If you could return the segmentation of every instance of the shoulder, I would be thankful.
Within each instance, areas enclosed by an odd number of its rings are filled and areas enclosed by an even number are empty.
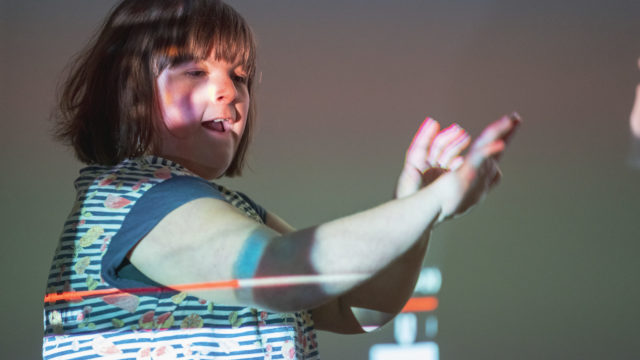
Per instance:
[[[191,173],[180,165],[158,157],[148,156],[143,158],[127,159],[114,166],[91,165],[81,169],[79,175],[74,184],[77,192],[77,205],[85,208],[89,206],[95,211],[102,209],[106,211],[129,211],[139,199],[152,188],[176,177],[187,177],[204,181]]]
[[[126,159],[114,166],[96,165],[90,165],[80,170],[79,175],[75,182],[76,188],[97,188],[114,189],[131,188],[128,190],[138,191],[147,189],[154,185],[162,182],[175,176],[186,176],[197,177],[179,164],[156,156],[148,156],[140,158]]]
[[[267,211],[260,205],[254,201],[248,196],[242,192],[238,191],[235,191],[218,184],[212,183],[212,184],[222,195],[227,202],[239,210],[243,212],[249,217],[263,224],[267,222]]]

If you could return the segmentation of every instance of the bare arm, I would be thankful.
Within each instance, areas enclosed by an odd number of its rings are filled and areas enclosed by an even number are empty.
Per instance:
[[[198,199],[183,205],[167,215],[136,247],[130,255],[131,262],[154,281],[167,285],[219,281],[240,278],[298,275],[361,275],[361,278],[328,284],[266,288],[255,288],[251,291],[219,290],[201,290],[190,292],[194,295],[221,303],[256,306],[277,311],[286,311],[314,308],[349,290],[385,266],[415,243],[440,213],[440,203],[433,189],[426,189],[414,196],[386,203],[372,209],[314,227],[283,235],[250,219],[230,205],[222,201],[208,198]],[[395,245],[389,248],[389,241]]]
[[[430,232],[426,232],[416,244],[380,272],[357,287],[335,300],[313,311],[317,328],[342,333],[359,333],[364,329],[371,330],[383,325],[394,317],[402,308],[412,294],[427,250]],[[440,125],[434,120],[427,117],[417,132],[406,154],[403,170],[399,178],[395,193],[395,198],[411,195],[423,187],[428,185],[450,169],[459,167],[463,161],[459,154],[470,144],[470,137],[462,128],[455,124],[440,132]]]
[[[316,308],[331,301],[353,289],[385,268],[419,243],[435,222],[443,220],[473,204],[486,190],[495,172],[495,166],[485,166],[485,161],[504,148],[494,143],[515,124],[503,121],[494,123],[495,132],[484,138],[486,143],[478,149],[458,171],[444,175],[430,185],[412,194],[365,211],[310,228],[283,235],[267,226],[254,222],[227,203],[213,199],[198,199],[183,205],[169,214],[139,243],[130,256],[131,262],[153,280],[166,285],[271,276],[306,275],[334,276],[359,275],[328,283],[232,290],[232,289],[191,291],[192,295],[230,305],[256,306],[276,311],[287,311]]]

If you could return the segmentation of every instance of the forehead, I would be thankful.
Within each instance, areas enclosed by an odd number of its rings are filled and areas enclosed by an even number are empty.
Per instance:
[[[248,66],[247,61],[245,57],[244,51],[235,53],[230,52],[221,54],[214,46],[212,48],[207,57],[196,61],[202,63],[210,65],[223,64],[228,66],[232,68],[239,68],[244,69]]]

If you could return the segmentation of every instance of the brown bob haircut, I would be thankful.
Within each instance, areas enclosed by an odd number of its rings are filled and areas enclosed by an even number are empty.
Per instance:
[[[246,127],[233,160],[224,175],[229,176],[240,176],[254,125],[256,111],[253,99],[256,58],[256,46],[252,31],[241,15],[228,5],[219,0],[125,0],[116,6],[98,33],[72,65],[69,76],[62,86],[56,128],[56,137],[72,146],[78,159],[87,164],[114,165],[127,158],[134,158],[147,154],[159,145],[156,130],[161,122],[161,110],[158,101],[156,79],[165,68],[189,61],[205,60],[215,51],[216,60],[240,63],[248,78],[248,90],[251,98]]]

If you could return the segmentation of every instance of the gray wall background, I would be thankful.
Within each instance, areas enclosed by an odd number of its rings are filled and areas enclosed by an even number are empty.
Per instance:
[[[636,59],[640,56],[640,2],[592,0],[498,0],[352,1],[235,1],[231,3],[249,20],[258,36],[260,52],[259,127],[244,178],[225,181],[300,228],[368,208],[389,199],[409,141],[426,114],[445,124],[457,121],[476,135],[485,123],[516,109],[526,120],[503,162],[503,184],[473,213],[435,229],[427,264],[441,267],[444,278],[437,315],[441,326],[437,337],[442,359],[640,359],[639,169],[628,167],[630,140],[628,121],[635,86],[640,80]],[[56,239],[74,197],[72,183],[80,166],[69,150],[51,140],[48,116],[54,105],[56,86],[70,57],[82,47],[115,2],[109,1],[60,0],[56,1],[2,0],[0,9],[1,129],[2,164],[1,193],[2,358],[38,359],[41,345],[41,309],[45,280]],[[367,359],[368,348],[376,342],[394,342],[390,326],[377,333],[350,337],[322,334],[319,341],[324,359]]]

